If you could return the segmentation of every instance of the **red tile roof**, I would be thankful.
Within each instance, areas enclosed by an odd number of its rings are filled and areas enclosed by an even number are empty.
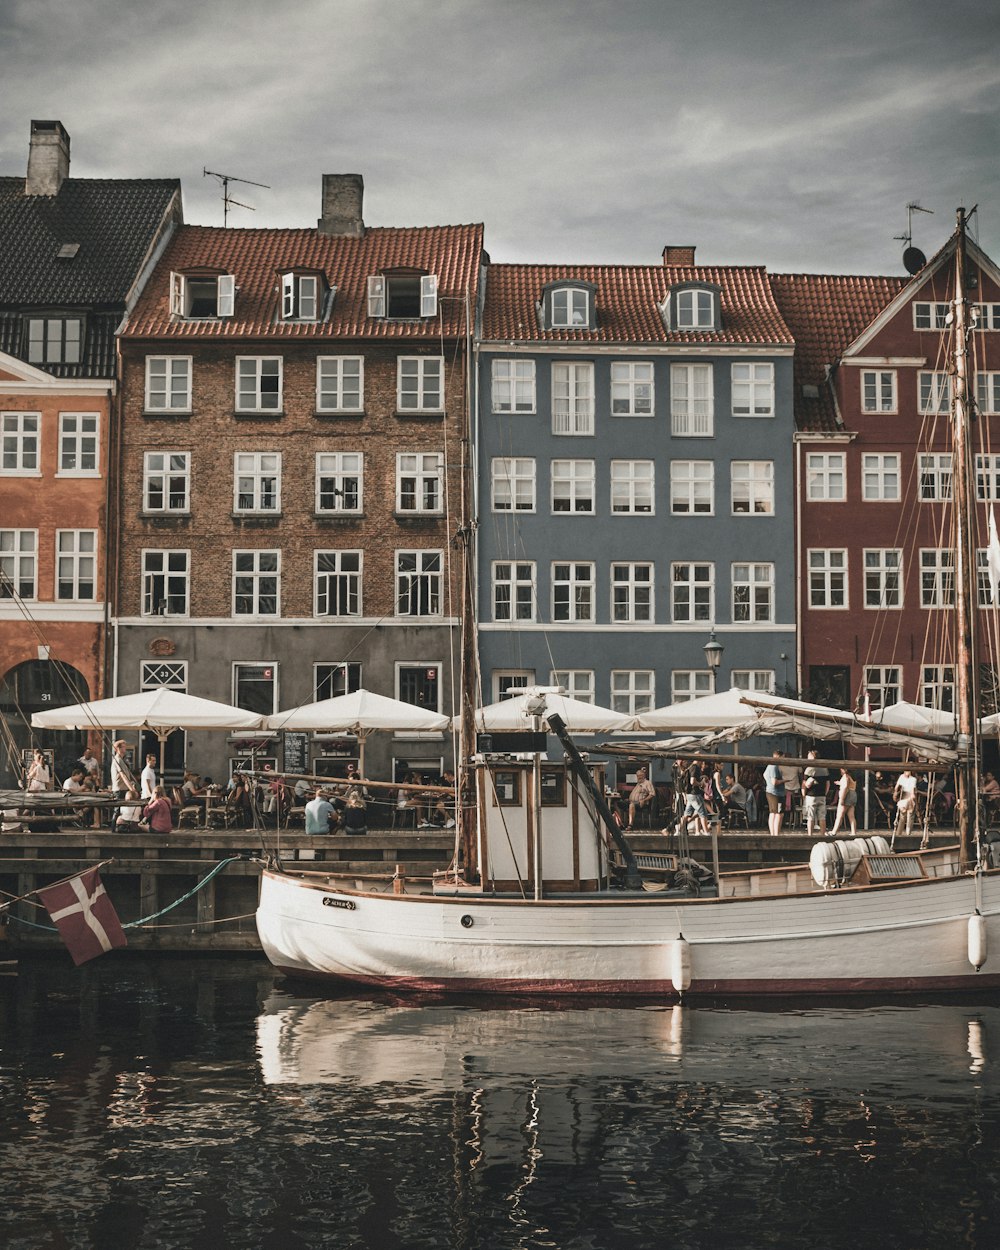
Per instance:
[[[403,228],[367,228],[362,239],[323,235],[315,229],[231,229],[185,226],[177,232],[138,302],[125,333],[125,338],[298,339],[353,338],[434,339],[465,334],[465,294],[473,317],[483,251],[483,226],[473,225]],[[410,321],[374,319],[367,316],[367,277],[397,268],[411,268],[438,275],[439,318]],[[235,316],[214,321],[172,319],[169,310],[170,273],[208,269],[236,276]],[[295,269],[321,271],[337,292],[329,318],[320,322],[284,322],[280,320],[280,274]]]
[[[567,266],[491,264],[487,274],[482,336],[484,341],[536,341],[570,343],[712,344],[792,344],[792,337],[775,302],[764,267],[658,266]],[[659,308],[672,286],[689,282],[713,284],[721,288],[722,331],[667,331]],[[596,285],[597,329],[540,329],[537,307],[546,284],[565,280],[586,282]]]
[[[844,351],[881,312],[911,279],[903,277],[793,274],[772,274],[769,279],[776,301],[797,344],[794,357],[795,414],[797,427],[805,432],[838,429],[832,398],[826,383],[827,367],[837,361]],[[805,385],[819,387],[819,398],[807,398],[802,392]]]

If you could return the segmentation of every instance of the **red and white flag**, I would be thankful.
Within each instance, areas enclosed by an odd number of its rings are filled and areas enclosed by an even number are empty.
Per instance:
[[[47,909],[75,963],[79,965],[112,949],[127,946],[127,940],[115,909],[100,880],[98,867],[94,867],[74,877],[38,891],[39,896]]]

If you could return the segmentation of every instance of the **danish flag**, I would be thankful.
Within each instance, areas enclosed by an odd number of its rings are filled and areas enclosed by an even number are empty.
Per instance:
[[[127,940],[115,909],[100,880],[99,869],[95,867],[37,892],[77,966],[114,948],[127,946]]]

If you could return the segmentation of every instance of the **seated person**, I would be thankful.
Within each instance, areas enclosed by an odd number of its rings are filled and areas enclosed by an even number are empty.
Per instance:
[[[434,809],[431,815],[431,823],[439,827],[450,828],[455,828],[455,821],[453,817],[455,777],[454,772],[445,769],[438,782],[443,786],[449,787],[451,793],[437,795],[434,800]]]
[[[343,831],[346,835],[357,836],[367,834],[367,826],[366,805],[363,797],[358,787],[353,787],[348,794],[342,813]]]
[[[330,801],[329,791],[320,789],[312,800],[305,805],[305,833],[310,834],[327,834],[331,832],[331,826],[336,823],[336,814],[335,809]]]
[[[737,811],[746,812],[747,796],[747,789],[730,775],[726,775],[721,792],[727,811]]]
[[[640,767],[637,771],[637,781],[629,796],[628,821],[628,829],[633,828],[637,813],[644,812],[655,812],[656,793],[655,788],[649,779],[646,768]]]
[[[167,834],[173,831],[173,811],[171,803],[166,794],[165,788],[161,785],[156,785],[150,800],[143,809],[143,817],[148,823],[149,831],[161,834]]]
[[[78,766],[73,769],[70,775],[64,782],[62,788],[64,792],[71,794],[75,794],[83,792],[87,788],[86,781],[87,775],[85,771],[82,767]]]
[[[132,789],[127,792],[125,802],[119,810],[115,823],[116,830],[124,832],[135,832],[139,831],[143,813],[143,808],[136,791]]]
[[[293,791],[293,800],[295,804],[304,804],[310,794],[310,784],[303,778],[299,778],[295,783]]]
[[[181,789],[186,803],[203,803],[207,792],[207,787],[203,785],[200,777],[197,773],[185,770],[183,783]]]
[[[984,775],[984,783],[982,789],[982,793],[986,796],[992,798],[1000,798],[1000,784],[991,771],[987,771]]]

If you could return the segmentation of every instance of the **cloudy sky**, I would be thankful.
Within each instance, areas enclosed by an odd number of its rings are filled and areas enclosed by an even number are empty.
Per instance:
[[[914,217],[914,243],[929,254],[949,235],[957,204],[980,204],[977,227],[981,244],[1000,260],[1000,16],[990,0],[487,0],[82,0],[0,0],[0,174],[23,175],[31,118],[60,118],[72,136],[73,174],[92,177],[180,176],[188,222],[221,225],[221,191],[204,167],[270,185],[232,189],[257,211],[233,210],[233,225],[313,225],[318,215],[322,172],[361,172],[366,183],[365,220],[375,226],[485,221],[488,248],[494,261],[658,262],[664,243],[696,243],[699,261],[763,263],[775,270],[898,273],[907,201],[918,201],[936,215]]]

